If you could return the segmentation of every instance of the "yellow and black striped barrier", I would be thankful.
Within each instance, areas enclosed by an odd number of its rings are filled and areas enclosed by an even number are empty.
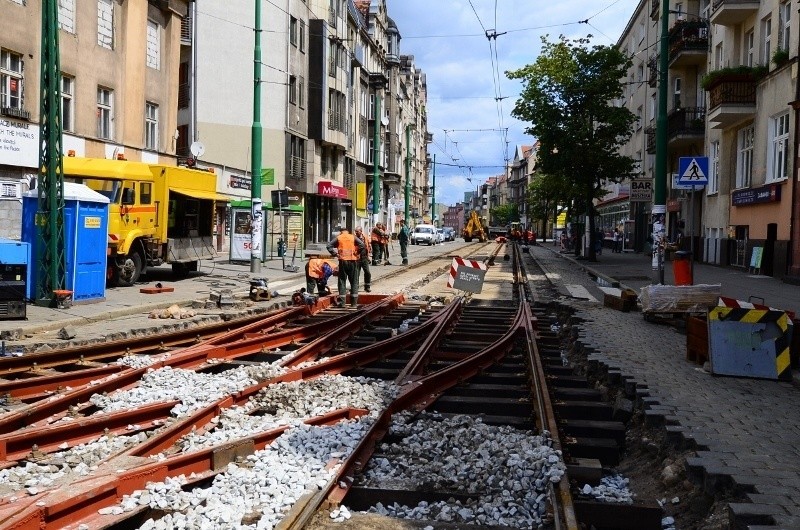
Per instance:
[[[708,315],[709,325],[710,356],[713,374],[734,375],[785,380],[791,380],[790,346],[793,328],[793,323],[787,312],[773,309],[758,309],[719,306],[710,310]]]

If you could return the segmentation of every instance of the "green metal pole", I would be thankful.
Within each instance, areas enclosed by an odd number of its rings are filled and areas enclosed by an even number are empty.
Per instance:
[[[37,235],[39,241],[37,287],[35,296],[37,305],[52,306],[58,301],[53,291],[66,288],[65,281],[63,194],[62,135],[60,89],[60,65],[58,35],[58,0],[44,0],[42,4],[41,73],[39,172],[37,177],[38,207],[36,215]]]
[[[373,163],[373,202],[372,213],[374,216],[374,222],[378,222],[378,218],[381,194],[380,185],[380,167],[379,163],[380,149],[380,136],[381,114],[381,97],[376,91],[375,95],[374,118],[374,133],[373,142],[374,146]]]
[[[654,185],[652,211],[653,233],[652,237],[654,247],[652,266],[658,270],[659,283],[664,284],[662,239],[665,235],[666,198],[667,148],[667,110],[668,78],[668,32],[669,0],[662,0],[662,6],[660,30],[659,61],[658,108],[656,124],[656,147]]]
[[[407,227],[409,224],[410,194],[410,164],[411,160],[410,153],[411,148],[410,143],[410,136],[411,124],[406,124],[406,148],[405,171],[404,209],[404,219]]]
[[[435,190],[436,168],[436,156],[434,153],[433,158],[433,172],[432,176],[431,199],[431,204],[432,220],[435,220],[436,215],[435,196]]]
[[[252,171],[251,194],[251,273],[261,273],[263,222],[263,215],[261,193],[262,147],[261,98],[261,0],[255,0],[255,32],[254,65],[253,121],[251,132],[251,167]]]

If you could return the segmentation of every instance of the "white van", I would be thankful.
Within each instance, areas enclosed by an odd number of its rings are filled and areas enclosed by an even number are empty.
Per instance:
[[[411,234],[410,239],[411,244],[422,244],[433,245],[437,243],[437,233],[436,228],[432,225],[424,224],[420,224],[415,226]]]

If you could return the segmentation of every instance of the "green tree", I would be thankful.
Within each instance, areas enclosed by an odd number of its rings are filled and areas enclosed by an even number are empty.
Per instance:
[[[541,221],[541,233],[542,237],[546,237],[547,224],[550,214],[555,212],[558,207],[565,204],[569,201],[571,183],[552,175],[536,174],[528,186],[526,199],[530,216],[533,220],[537,220]]]
[[[520,220],[517,204],[503,204],[491,209],[490,212],[491,218],[497,226],[505,226],[512,222]]]
[[[630,176],[633,172],[635,160],[620,154],[620,147],[629,140],[636,117],[625,107],[613,105],[624,94],[621,79],[626,77],[631,61],[615,46],[588,46],[589,38],[570,40],[562,36],[557,42],[551,43],[544,38],[541,52],[534,63],[506,74],[509,78],[522,80],[523,89],[512,113],[515,118],[531,123],[526,132],[536,137],[540,142],[539,163],[543,173],[570,183],[567,188],[573,192],[569,196],[575,199],[569,209],[578,214],[588,214],[591,238],[589,260],[595,260],[595,222],[594,201],[605,194],[603,187],[604,182],[617,182]]]

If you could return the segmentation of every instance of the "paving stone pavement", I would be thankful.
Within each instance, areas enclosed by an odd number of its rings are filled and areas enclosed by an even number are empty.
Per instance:
[[[685,360],[685,336],[665,325],[646,322],[640,312],[625,313],[604,307],[600,303],[571,299],[568,304],[575,308],[577,317],[584,320],[577,338],[591,358],[635,383],[652,419],[664,421],[670,434],[697,450],[697,456],[688,460],[689,472],[703,479],[706,490],[736,486],[746,492],[751,503],[730,503],[729,512],[736,528],[756,528],[756,523],[772,528],[800,529],[800,443],[800,408],[794,403],[800,392],[792,383],[716,376]],[[602,292],[581,265],[546,247],[531,247],[531,253],[552,279],[556,278],[561,295],[570,296],[566,284],[580,284],[602,301]]]

